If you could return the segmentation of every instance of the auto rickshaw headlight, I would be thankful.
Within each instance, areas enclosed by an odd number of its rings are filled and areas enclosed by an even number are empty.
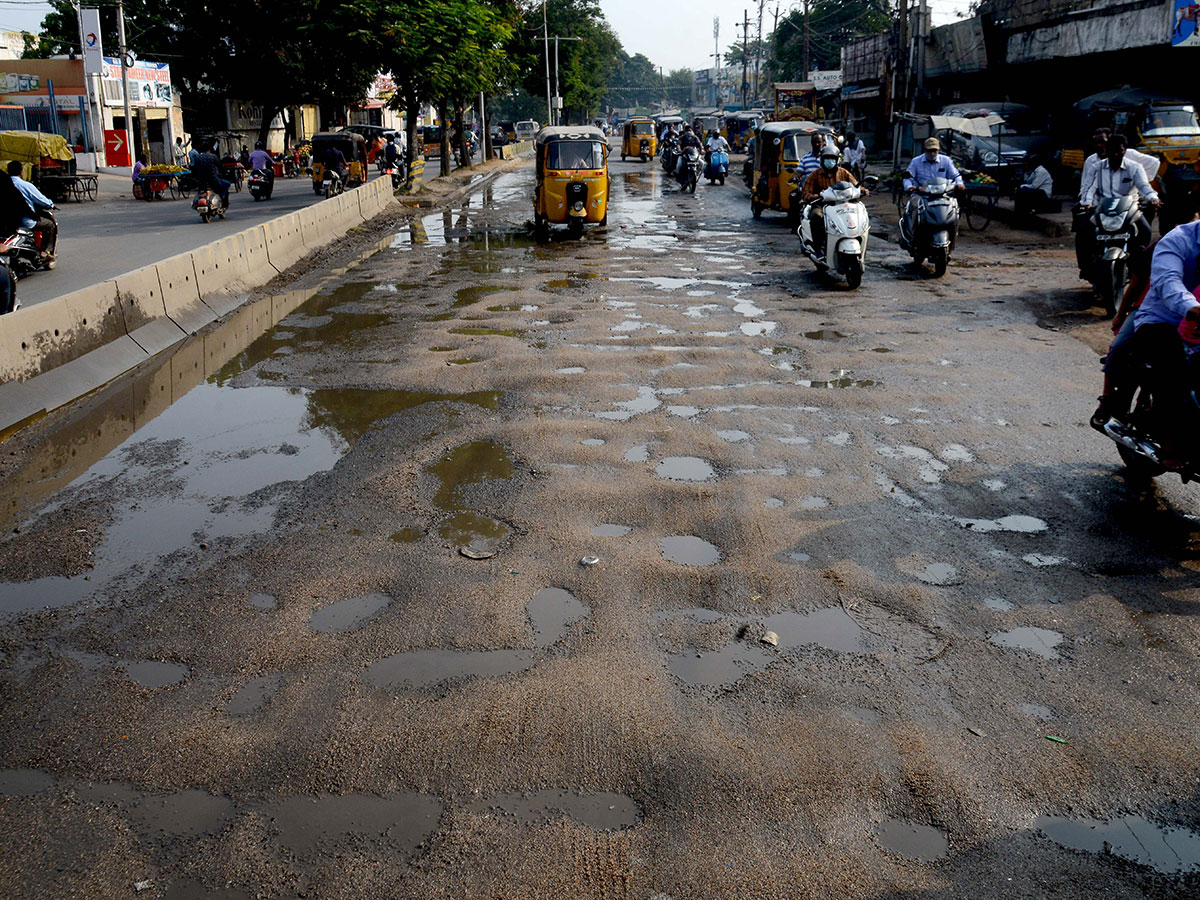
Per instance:
[[[579,211],[583,210],[584,206],[583,201],[578,200],[574,202],[573,207],[574,210]]]

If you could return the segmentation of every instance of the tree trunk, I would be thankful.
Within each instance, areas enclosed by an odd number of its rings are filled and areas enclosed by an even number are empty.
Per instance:
[[[484,118],[481,123],[484,132],[480,137],[480,143],[482,150],[481,162],[488,162],[492,157],[493,150],[491,138],[491,116],[487,114],[486,107],[486,98],[485,96],[481,112]]]
[[[441,127],[440,158],[440,175],[445,176],[451,173],[450,153],[449,126],[446,100],[439,101],[435,106]]]
[[[454,102],[454,115],[458,146],[457,150],[462,167],[470,167],[471,163],[470,159],[469,148],[464,121],[463,105],[460,99]]]
[[[417,138],[417,123],[420,113],[420,103],[413,101],[406,109],[406,170],[410,175],[411,180],[412,163],[416,160],[418,151]]]
[[[282,112],[282,108],[278,106],[263,106],[263,117],[259,128],[257,140],[261,142],[265,149],[268,145],[268,137],[270,130],[271,123],[276,116]]]

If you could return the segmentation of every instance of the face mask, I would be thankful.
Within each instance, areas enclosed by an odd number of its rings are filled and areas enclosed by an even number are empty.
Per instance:
[[[828,158],[822,159],[821,164],[824,169],[829,170],[833,170],[836,165],[836,160]]]
[[[938,158],[939,154],[937,150],[932,150],[926,152],[926,157],[929,162],[936,162]]]

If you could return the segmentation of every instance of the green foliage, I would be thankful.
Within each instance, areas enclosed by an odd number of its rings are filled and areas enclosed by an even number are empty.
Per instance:
[[[621,44],[604,18],[598,0],[548,0],[545,10],[549,36],[578,37],[579,41],[560,41],[558,49],[559,90],[563,97],[565,121],[587,122],[602,108],[614,70],[620,62]],[[522,85],[530,95],[546,94],[546,49],[543,43],[543,9],[541,3],[529,3],[524,9],[524,20],[514,52],[521,57],[524,74]],[[548,47],[552,81],[554,74],[555,41],[551,40]]]
[[[890,28],[895,16],[891,0],[816,0],[810,7],[809,21],[810,70],[840,69],[840,48],[856,37],[882,33]],[[777,80],[803,80],[808,76],[804,69],[805,18],[802,8],[794,10],[780,19],[777,28],[770,38],[774,75]]]
[[[690,103],[694,78],[694,70],[687,68],[682,68],[668,72],[665,77],[665,82],[668,99],[671,104],[677,106],[684,106]]]

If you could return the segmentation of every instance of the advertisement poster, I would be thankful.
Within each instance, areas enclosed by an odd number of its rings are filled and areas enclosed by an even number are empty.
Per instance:
[[[1200,46],[1200,35],[1197,31],[1198,20],[1200,20],[1200,4],[1194,0],[1175,0],[1172,25],[1171,44],[1176,47],[1193,47]]]
[[[85,8],[80,10],[83,35],[84,73],[91,75],[96,75],[101,73],[103,66],[103,54],[100,25],[99,13],[98,9]]]
[[[130,105],[134,107],[168,108],[172,107],[172,90],[169,65],[138,60],[127,69],[130,89]],[[122,86],[120,60],[105,56],[101,75],[105,105],[116,107],[122,106],[124,101]]]

